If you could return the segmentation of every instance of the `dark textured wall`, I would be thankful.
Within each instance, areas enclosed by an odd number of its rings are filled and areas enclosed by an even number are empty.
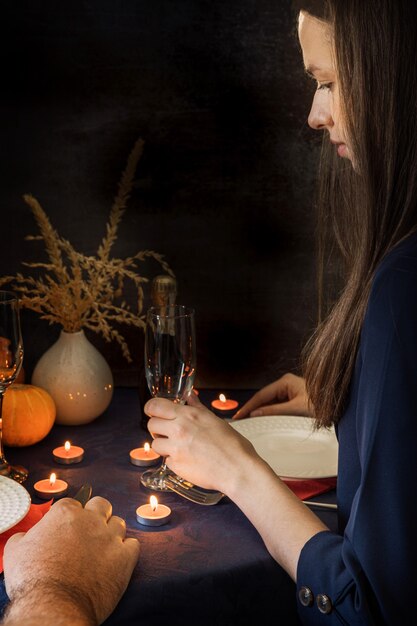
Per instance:
[[[86,254],[94,253],[104,233],[105,222],[129,151],[139,135],[145,140],[145,150],[137,172],[135,188],[122,222],[114,253],[124,257],[146,248],[163,253],[177,275],[180,302],[196,307],[198,347],[198,385],[256,387],[297,366],[298,354],[315,321],[314,228],[312,197],[318,146],[306,124],[311,90],[304,79],[290,0],[92,0],[86,1],[14,0],[3,5],[3,35],[1,113],[1,224],[0,275],[25,271],[20,262],[42,259],[42,244],[24,241],[24,236],[36,231],[29,208],[22,200],[23,193],[31,193],[39,200],[60,233]],[[124,361],[116,344],[106,344],[96,335],[88,335],[109,361],[118,383],[135,384],[143,339],[139,330],[128,329],[125,333],[135,358],[130,366]],[[22,317],[28,376],[38,358],[57,336],[60,329],[40,320],[37,315],[24,310]],[[151,263],[143,269],[150,278],[160,270]]]

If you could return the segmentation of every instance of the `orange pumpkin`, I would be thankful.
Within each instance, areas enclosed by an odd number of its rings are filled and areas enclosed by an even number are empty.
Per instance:
[[[54,423],[56,415],[56,409],[55,402],[47,391],[34,385],[13,383],[5,392],[3,402],[3,443],[8,446],[17,447],[29,446],[42,440],[50,431]]]

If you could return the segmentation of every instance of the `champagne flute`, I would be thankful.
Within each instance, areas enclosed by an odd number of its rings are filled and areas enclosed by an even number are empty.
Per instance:
[[[5,458],[2,441],[2,413],[3,397],[8,386],[14,382],[21,368],[23,359],[23,344],[21,335],[19,315],[19,304],[17,296],[13,292],[0,290],[0,475],[11,478],[21,483],[28,477],[28,470],[20,466],[12,466]]]
[[[169,399],[176,403],[184,404],[192,391],[195,376],[196,360],[195,327],[194,310],[182,305],[166,305],[168,306],[152,307],[147,311],[145,337],[145,368],[147,383],[152,397],[161,397]],[[144,486],[157,491],[168,491],[169,489],[165,483],[165,476],[172,473],[167,467],[164,459],[160,468],[145,471],[141,477],[141,481]]]

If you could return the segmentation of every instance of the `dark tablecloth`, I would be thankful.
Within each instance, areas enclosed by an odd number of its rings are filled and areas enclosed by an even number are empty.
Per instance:
[[[140,406],[136,389],[118,388],[107,411],[93,422],[83,426],[56,426],[41,443],[25,448],[6,448],[8,462],[25,465],[31,473],[25,484],[35,504],[42,502],[34,495],[33,484],[54,471],[70,484],[69,495],[74,495],[83,482],[91,482],[94,494],[108,498],[113,503],[113,512],[126,520],[129,535],[137,537],[141,543],[141,557],[125,594],[106,625],[151,624],[155,626],[231,626],[253,623],[265,626],[281,624],[287,626],[298,624],[295,599],[295,585],[268,553],[258,533],[234,503],[225,498],[215,506],[204,507],[190,502],[173,493],[158,493],[159,501],[171,507],[173,516],[167,525],[157,528],[146,528],[137,524],[135,511],[139,505],[149,501],[150,491],[142,486],[139,479],[142,469],[131,465],[128,452],[151,438],[140,426]],[[85,458],[80,464],[68,466],[57,465],[52,458],[52,449],[68,440],[85,448]],[[331,529],[336,530],[336,514],[332,512],[317,512]],[[207,405],[219,393],[215,390],[200,390],[200,400]],[[253,392],[249,390],[231,392],[230,396],[244,402]],[[334,500],[334,493],[320,496],[320,500]]]

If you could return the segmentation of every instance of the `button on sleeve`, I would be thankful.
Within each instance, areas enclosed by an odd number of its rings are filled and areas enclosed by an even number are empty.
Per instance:
[[[302,605],[306,607],[312,606],[314,602],[314,596],[310,588],[306,587],[307,586],[303,586],[299,589],[298,596],[299,600]]]
[[[325,594],[318,594],[316,600],[316,604],[319,611],[324,614],[328,614],[331,613],[333,606],[332,608],[332,603],[330,598]]]

